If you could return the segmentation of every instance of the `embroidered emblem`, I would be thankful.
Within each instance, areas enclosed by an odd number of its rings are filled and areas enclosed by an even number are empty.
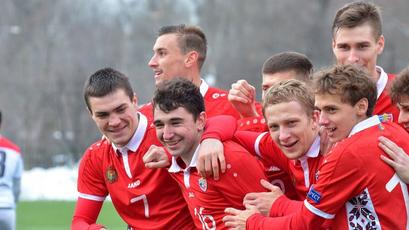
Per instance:
[[[373,205],[369,194],[366,188],[362,193],[354,197],[346,203],[346,209],[348,217],[348,225],[353,229],[380,229],[380,224]]]
[[[385,113],[381,115],[378,115],[378,117],[381,123],[382,122],[392,122],[393,120],[393,114],[389,113]]]
[[[318,181],[319,175],[319,170],[317,170],[315,174],[315,181]]]
[[[204,192],[206,192],[207,188],[207,182],[205,178],[200,178],[198,181],[200,189]]]
[[[106,177],[109,183],[111,183],[111,184],[117,181],[118,177],[118,175],[115,169],[111,166],[109,166],[106,171]]]
[[[220,94],[219,93],[215,93],[212,95],[213,99],[216,99],[220,97]]]
[[[311,186],[309,192],[307,193],[307,197],[309,198],[317,204],[319,203],[321,198],[321,194],[316,191],[315,191],[313,186]]]

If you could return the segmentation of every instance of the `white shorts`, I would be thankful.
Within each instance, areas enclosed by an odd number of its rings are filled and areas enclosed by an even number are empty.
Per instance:
[[[0,208],[0,229],[3,230],[15,230],[16,228],[16,216],[15,209],[13,208]]]

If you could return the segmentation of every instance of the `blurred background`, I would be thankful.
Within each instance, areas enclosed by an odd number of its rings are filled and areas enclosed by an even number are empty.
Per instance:
[[[129,76],[139,98],[140,104],[148,102],[154,90],[152,70],[146,65],[151,57],[157,30],[164,25],[185,23],[199,25],[205,32],[208,39],[208,56],[203,69],[203,76],[209,83],[228,90],[232,82],[245,78],[260,90],[261,76],[260,69],[265,59],[275,53],[290,50],[306,54],[312,61],[316,69],[332,64],[334,60],[331,49],[331,23],[336,10],[349,1],[339,0],[261,0],[255,1],[233,0],[28,0],[2,0],[0,10],[0,107],[4,114],[2,132],[22,147],[26,171],[35,167],[47,168],[64,165],[70,167],[77,163],[87,146],[101,136],[87,113],[82,96],[82,89],[85,79],[99,68],[112,66]],[[378,62],[387,72],[396,73],[409,64],[409,0],[380,0],[374,2],[382,7],[386,47]]]

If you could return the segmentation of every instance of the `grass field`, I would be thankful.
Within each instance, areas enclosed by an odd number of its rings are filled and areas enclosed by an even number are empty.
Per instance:
[[[75,206],[75,202],[61,201],[21,201],[17,207],[17,230],[65,230],[70,229],[71,219]],[[104,224],[109,230],[122,230],[126,229],[126,225],[120,218],[116,212],[111,202],[105,201],[97,223]]]

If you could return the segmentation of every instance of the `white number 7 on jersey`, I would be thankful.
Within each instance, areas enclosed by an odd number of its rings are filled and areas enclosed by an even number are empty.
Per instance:
[[[141,200],[143,201],[144,207],[145,217],[148,218],[149,218],[149,207],[147,198],[145,194],[144,194],[142,195],[141,195],[131,199],[130,202],[133,203],[134,203]]]
[[[403,196],[406,209],[407,218],[406,229],[409,230],[409,196],[407,186],[399,177],[396,173],[395,173],[385,186],[387,191],[390,192],[399,184],[400,184]]]

